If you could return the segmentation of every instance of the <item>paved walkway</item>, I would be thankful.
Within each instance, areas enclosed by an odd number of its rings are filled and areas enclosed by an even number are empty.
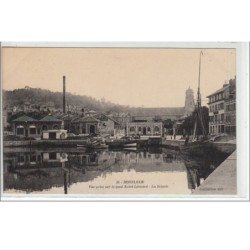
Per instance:
[[[237,184],[236,163],[236,151],[234,151],[220,166],[216,168],[204,182],[195,190],[193,194],[196,195],[236,195],[237,193]]]

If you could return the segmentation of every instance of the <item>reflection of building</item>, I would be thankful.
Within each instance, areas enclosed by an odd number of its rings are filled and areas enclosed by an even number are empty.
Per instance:
[[[236,77],[235,79],[231,79],[228,84],[224,84],[223,87],[207,97],[208,99],[209,97],[209,133],[212,134],[217,134],[226,132],[229,133],[235,133],[236,127],[236,91],[235,93]]]
[[[126,131],[127,135],[128,136],[135,135],[154,136],[161,136],[162,134],[162,122],[159,122],[150,121],[146,122],[133,122],[127,123]]]
[[[180,154],[170,152],[166,149],[160,149],[156,152],[152,153],[145,151],[138,151],[134,152],[126,151],[118,151],[114,152],[110,151],[94,152],[84,152],[77,150],[74,152],[57,152],[53,151],[41,152],[36,151],[32,152],[6,153],[4,155],[4,190],[14,189],[17,190],[23,190],[27,192],[40,191],[47,190],[53,187],[62,187],[62,193],[68,194],[68,189],[73,183],[77,183],[93,181],[98,177],[105,178],[109,175],[123,172],[126,174],[133,170],[132,174],[141,173],[150,175],[156,173],[171,173],[169,176],[171,177],[173,172],[187,178],[187,185],[189,189],[193,189],[198,186],[201,178],[205,178],[208,174],[195,168],[194,170],[191,164],[191,171],[186,171],[190,169],[179,155]]]
[[[61,129],[62,125],[62,121],[50,115],[45,116],[45,117],[40,120],[35,119],[31,117],[24,115],[12,121],[12,126],[14,134],[15,135],[21,137],[27,137],[40,138],[43,131],[48,130],[57,130]]]
[[[184,115],[187,116],[191,115],[195,108],[194,100],[194,96],[193,91],[190,87],[186,90],[186,93],[185,102]]]

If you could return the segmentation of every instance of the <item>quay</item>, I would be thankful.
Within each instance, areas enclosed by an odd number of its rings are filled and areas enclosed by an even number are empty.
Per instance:
[[[53,140],[47,139],[49,140],[35,140],[17,141],[3,141],[3,146],[6,147],[40,147],[38,146],[45,147],[76,147],[77,145],[78,144],[87,145],[87,144],[86,140]]]
[[[236,164],[237,158],[236,149],[232,154],[213,171],[207,178],[192,194],[195,195],[236,195],[237,193],[237,177]]]

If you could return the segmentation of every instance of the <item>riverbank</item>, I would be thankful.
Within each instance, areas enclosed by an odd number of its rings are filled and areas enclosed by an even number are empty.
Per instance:
[[[193,195],[236,195],[237,193],[237,177],[236,164],[237,158],[236,149],[231,155],[214,170],[208,177],[193,193]]]

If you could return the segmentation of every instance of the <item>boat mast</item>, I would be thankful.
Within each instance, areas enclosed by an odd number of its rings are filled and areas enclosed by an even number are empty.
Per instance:
[[[201,102],[200,87],[200,80],[201,66],[201,57],[203,54],[202,50],[200,53],[199,64],[199,71],[198,80],[198,84],[197,99],[197,104],[198,110],[199,110],[201,106]]]
[[[204,52],[200,51],[199,63],[199,67],[198,82],[197,99],[196,111],[196,115],[194,131],[193,136],[193,141],[195,140],[195,136],[196,137],[198,141],[198,130],[197,126],[198,124],[198,120],[199,118],[201,123],[203,135],[204,133],[204,126],[202,117],[201,117],[202,115],[200,111],[201,106],[201,102],[200,85],[201,69],[201,56],[204,54],[202,53]]]

